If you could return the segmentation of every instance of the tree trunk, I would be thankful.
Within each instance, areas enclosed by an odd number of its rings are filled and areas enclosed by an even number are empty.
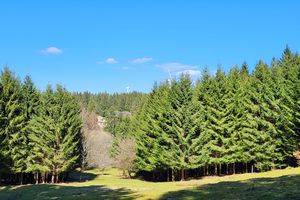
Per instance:
[[[59,175],[60,174],[56,173],[56,177],[55,180],[56,178],[55,182],[58,183],[59,181]]]
[[[215,164],[215,172],[214,172],[216,176],[218,173],[217,168],[217,164]]]
[[[254,167],[252,163],[251,168],[251,173],[255,172],[254,171]]]
[[[131,176],[131,171],[129,170],[127,170],[129,178],[133,178]]]
[[[63,173],[65,172],[61,173],[61,182],[64,182],[65,180],[65,173]]]
[[[185,179],[184,174],[185,170],[183,169],[181,169],[181,181],[184,181]]]
[[[39,174],[40,173],[36,172],[36,178],[35,183],[38,184],[39,182]]]
[[[172,182],[176,181],[175,180],[175,177],[174,170],[172,167],[171,170]]]
[[[248,173],[248,163],[244,164],[246,165],[246,173]]]
[[[167,182],[169,182],[169,169],[167,169]]]
[[[45,182],[46,173],[45,172],[42,176],[42,184],[46,183]]]
[[[233,163],[233,174],[235,174],[235,163]]]
[[[51,183],[54,184],[55,180],[55,174],[53,173],[51,177]]]
[[[24,184],[23,183],[23,172],[21,172],[20,175],[20,185]]]
[[[229,173],[229,168],[228,170],[229,166],[227,162],[226,167],[226,175],[230,174]]]

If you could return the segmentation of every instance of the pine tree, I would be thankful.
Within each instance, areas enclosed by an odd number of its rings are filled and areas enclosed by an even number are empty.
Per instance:
[[[215,77],[211,80],[210,85],[208,89],[208,94],[212,100],[206,102],[207,104],[205,108],[206,112],[205,132],[206,136],[206,140],[205,144],[203,148],[208,154],[207,156],[209,161],[209,165],[214,166],[214,174],[221,174],[221,165],[224,163],[223,156],[225,152],[225,145],[226,141],[225,128],[224,124],[225,122],[225,100],[226,78],[225,73],[219,69],[218,69]]]
[[[293,104],[292,108],[293,112],[293,122],[295,126],[295,127],[294,131],[298,138],[298,143],[299,143],[300,139],[300,99],[300,58],[298,54],[293,54],[289,48],[290,47],[286,47],[283,54],[279,64],[282,68],[282,72],[284,79],[284,84],[286,87],[293,100]],[[298,144],[298,148],[299,148],[299,144]]]
[[[152,171],[165,168],[169,166],[173,166],[170,159],[171,155],[167,154],[164,148],[160,144],[162,140],[167,134],[166,130],[168,130],[166,120],[168,120],[167,116],[169,105],[168,99],[169,91],[169,87],[165,83],[160,86],[155,85],[153,90],[149,96],[148,100],[133,121],[133,129],[137,144],[137,153],[136,164],[138,169],[144,171]],[[162,126],[163,123],[165,127]]]
[[[34,84],[29,76],[25,76],[24,82],[22,86],[22,93],[23,99],[22,104],[24,112],[26,127],[25,125],[25,131],[27,139],[27,145],[28,153],[24,159],[26,159],[26,171],[27,173],[31,172],[35,172],[36,183],[38,179],[38,175],[37,172],[35,168],[31,168],[33,165],[32,161],[34,157],[35,153],[33,153],[35,149],[31,142],[30,141],[29,136],[31,131],[30,122],[32,118],[38,114],[38,109],[40,102],[40,96],[39,92],[34,85]]]
[[[226,160],[226,172],[229,173],[230,167],[229,165],[232,165],[232,173],[236,173],[236,170],[238,170],[237,166],[242,164],[243,165],[241,170],[247,172],[254,159],[253,155],[250,154],[250,152],[255,146],[256,139],[252,136],[256,126],[253,126],[253,117],[251,114],[251,110],[254,106],[250,99],[250,86],[249,82],[250,78],[249,71],[246,63],[243,63],[240,71],[235,67],[229,72],[228,79],[226,95],[226,120],[225,124],[226,130],[230,137],[227,143],[226,148],[226,155],[224,159]]]
[[[79,115],[80,111],[79,107],[72,96],[62,87],[58,86],[55,93],[49,86],[45,94],[42,95],[41,102],[41,106],[38,115],[31,120],[32,135],[29,135],[35,149],[35,153],[31,169],[41,171],[44,180],[49,172],[52,176],[51,183],[57,182],[61,179],[63,179],[63,172],[67,172],[74,167],[79,157],[79,150],[78,146],[80,138],[81,119]]]
[[[24,112],[22,106],[22,102],[21,83],[9,69],[7,66],[2,73],[1,76],[2,94],[2,98],[1,102],[2,106],[2,120],[1,147],[1,151],[4,157],[8,157],[11,162],[3,160],[7,168],[13,173],[20,174],[19,181],[22,185],[23,177],[23,173],[26,168],[26,162],[24,158],[28,153],[27,142],[27,138],[25,130],[25,119]]]
[[[210,89],[212,81],[212,78],[209,73],[206,67],[205,69],[201,80],[198,81],[197,86],[195,90],[194,96],[195,104],[198,109],[197,110],[198,120],[197,127],[198,137],[195,142],[196,144],[194,148],[195,155],[197,156],[197,161],[198,167],[202,167],[203,169],[203,175],[207,175],[209,172],[208,173],[208,168],[211,163],[210,154],[210,150],[207,145],[206,145],[210,138],[210,135],[207,128],[209,123],[208,119],[209,115],[208,109],[212,100],[213,102],[212,97],[210,94]]]
[[[268,66],[261,61],[257,65],[251,80],[251,91],[250,97],[253,104],[251,111],[252,116],[251,123],[253,123],[252,132],[256,140],[256,144],[254,148],[250,150],[250,154],[254,156],[255,167],[260,171],[267,170],[274,167],[275,157],[277,156],[275,153],[275,146],[273,137],[276,133],[276,130],[274,126],[271,121],[272,119],[272,110],[271,106],[274,104],[274,100],[271,88],[269,87],[270,77],[270,72]]]
[[[226,137],[225,138],[225,153],[223,158],[226,165],[226,173],[228,174],[230,169],[229,169],[232,164],[232,172],[235,173],[236,169],[236,164],[243,163],[247,164],[249,157],[247,150],[247,143],[244,142],[246,138],[244,134],[245,134],[242,130],[244,127],[245,114],[246,114],[243,104],[246,100],[247,96],[245,92],[242,87],[242,83],[241,83],[239,70],[236,66],[230,70],[228,76],[228,80],[227,80],[225,96],[225,120],[224,124]],[[243,64],[244,71],[246,69]],[[247,71],[244,72],[247,73]]]
[[[170,98],[171,108],[170,112],[171,116],[171,124],[169,133],[168,138],[171,142],[171,148],[167,150],[172,154],[173,162],[175,167],[181,171],[181,180],[185,180],[185,170],[190,169],[196,168],[195,161],[194,162],[195,157],[193,148],[194,148],[197,136],[196,129],[197,121],[195,107],[193,104],[194,89],[193,87],[191,78],[187,75],[182,74],[178,81],[173,81],[169,98]]]
[[[275,125],[276,131],[276,135],[273,135],[273,139],[275,139],[276,148],[275,153],[276,151],[276,162],[277,166],[285,166],[290,163],[293,153],[296,149],[296,140],[295,125],[293,119],[293,112],[294,103],[292,97],[293,94],[291,88],[285,84],[282,67],[280,67],[278,63],[275,59],[272,64],[271,73],[272,71],[272,82],[268,83],[271,85],[269,86],[273,91],[274,99],[274,103],[271,105],[272,109],[271,122]]]

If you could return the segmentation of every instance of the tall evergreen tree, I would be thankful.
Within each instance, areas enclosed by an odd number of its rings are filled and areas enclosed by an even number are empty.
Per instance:
[[[256,139],[256,144],[254,148],[250,152],[254,157],[255,163],[255,167],[259,170],[267,170],[274,167],[275,157],[277,156],[275,153],[275,146],[273,137],[276,133],[276,130],[272,121],[272,107],[271,107],[274,103],[274,99],[270,85],[271,76],[270,71],[267,65],[261,61],[257,65],[251,80],[251,99],[253,106],[251,109],[251,113],[253,117],[252,121],[254,126],[251,131]]]
[[[2,107],[2,116],[1,151],[4,156],[10,158],[11,162],[7,161],[4,161],[6,166],[10,172],[20,174],[19,181],[22,185],[23,177],[23,173],[26,169],[26,160],[22,159],[28,155],[27,142],[27,138],[25,130],[25,119],[24,112],[22,106],[22,102],[21,83],[10,70],[7,66],[1,74],[2,96],[2,101],[1,99]]]
[[[67,171],[74,167],[79,156],[79,145],[81,122],[79,114],[80,110],[79,107],[72,96],[62,87],[58,86],[55,92],[49,87],[41,99],[41,106],[38,115],[31,120],[32,134],[29,136],[35,149],[35,153],[32,169],[40,171],[44,177],[47,177],[47,173],[51,173],[52,176],[51,181],[53,183],[64,177],[62,173]]]
[[[210,96],[211,100],[207,102],[206,109],[205,107],[207,113],[205,125],[206,139],[205,143],[204,148],[208,154],[209,161],[209,165],[213,165],[215,175],[220,173],[221,166],[224,162],[223,158],[225,151],[226,138],[225,127],[225,99],[226,81],[226,77],[224,72],[218,69],[215,77],[211,80],[210,85],[208,89],[208,93]]]
[[[178,81],[173,81],[172,84],[169,99],[170,97],[171,109],[171,126],[169,126],[171,129],[168,134],[168,139],[171,140],[171,145],[169,150],[170,155],[172,153],[173,162],[177,169],[181,170],[181,180],[185,180],[185,170],[190,169],[196,168],[195,157],[193,148],[195,147],[194,143],[196,142],[197,135],[196,131],[197,121],[195,106],[193,103],[194,87],[193,89],[192,81],[189,75],[182,74]]]
[[[164,141],[160,138],[164,138],[167,134],[168,127],[166,122],[169,118],[167,115],[170,105],[168,101],[169,90],[169,86],[166,84],[159,86],[155,85],[153,90],[149,96],[148,100],[133,121],[133,130],[135,134],[137,145],[137,159],[136,157],[137,168],[143,171],[154,171],[158,169],[163,169],[169,166],[173,166],[170,159],[171,155],[166,153],[166,149],[159,144]],[[169,143],[167,140],[167,144]]]

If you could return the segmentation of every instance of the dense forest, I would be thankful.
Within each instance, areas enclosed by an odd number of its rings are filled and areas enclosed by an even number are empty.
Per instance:
[[[0,91],[0,167],[1,183],[4,184],[51,182],[58,182],[64,179],[64,174],[75,166],[80,156],[80,132],[81,128],[80,109],[76,100],[67,90],[58,85],[55,90],[49,86],[43,94],[37,90],[29,76],[27,76],[22,83],[7,67],[1,74]]]
[[[230,69],[228,75],[219,68],[213,76],[206,69],[201,79],[194,86],[190,77],[183,74],[179,79],[159,84],[155,86],[143,107],[133,120],[130,133],[136,140],[136,168],[139,174],[150,180],[183,180],[189,177],[197,177],[209,175],[220,175],[263,171],[297,165],[293,155],[299,147],[300,131],[300,57],[286,48],[280,60],[273,59],[270,66],[262,61],[258,62],[253,72],[250,75],[247,64],[243,64],[240,69],[236,66]]]
[[[153,181],[173,181],[202,176],[257,172],[297,165],[295,154],[299,151],[300,133],[300,56],[286,48],[281,59],[273,59],[270,65],[259,60],[253,72],[249,72],[247,64],[232,67],[227,74],[219,68],[214,75],[206,69],[195,85],[189,75],[183,74],[177,79],[155,84],[150,94],[138,93],[111,94],[73,93],[58,85],[55,89],[49,85],[44,92],[37,89],[28,75],[22,82],[7,66],[2,72],[0,78],[0,184],[12,184],[56,182],[64,181],[70,171],[78,167],[84,169],[85,145],[85,130],[93,130],[98,116],[104,117],[106,121],[105,129],[113,136],[113,142],[110,151],[113,158],[119,162],[118,167],[131,173],[136,171],[136,176]]]

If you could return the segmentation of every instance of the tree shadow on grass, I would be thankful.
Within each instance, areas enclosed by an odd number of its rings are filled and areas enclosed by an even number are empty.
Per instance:
[[[120,199],[121,200],[129,200],[138,198],[139,196],[133,192],[127,189],[123,188],[115,189],[111,189],[104,186],[81,186],[75,187],[77,186],[57,185],[52,185],[47,184],[43,185],[29,185],[16,187],[8,186],[0,188],[0,199],[3,200],[84,200],[82,199],[93,200],[105,199],[109,200],[112,199],[116,200]]]
[[[249,200],[268,199],[272,200],[276,199],[289,200],[293,200],[300,199],[300,175],[291,175],[287,176],[283,176],[274,178],[259,178],[242,181],[222,182],[213,184],[209,184],[200,186],[194,188],[171,192],[165,194],[160,198],[161,200],[172,199],[187,199],[191,200],[202,199],[222,199],[237,200],[235,199],[244,200]]]
[[[71,171],[73,172],[69,172],[66,178],[66,181],[69,182],[82,182],[94,180],[98,175],[93,173],[85,172],[75,171]]]

